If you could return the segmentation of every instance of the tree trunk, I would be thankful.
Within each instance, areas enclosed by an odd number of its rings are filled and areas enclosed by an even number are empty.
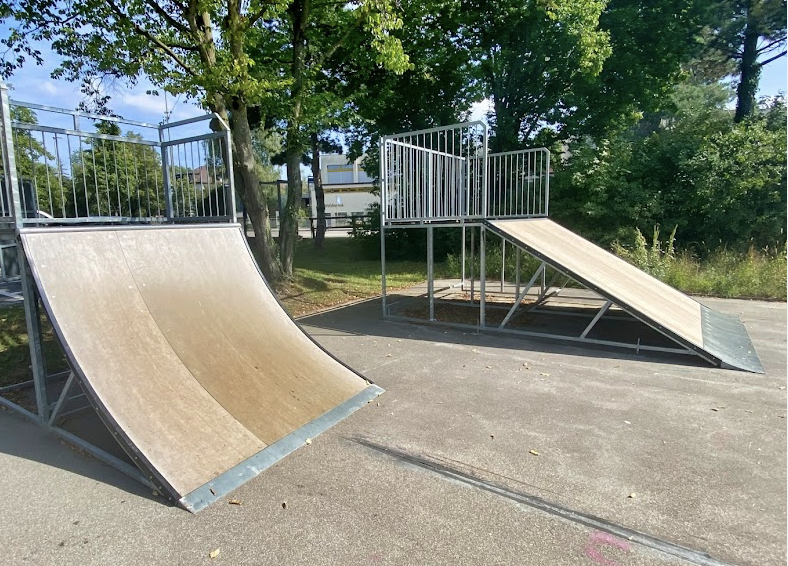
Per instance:
[[[314,241],[314,246],[319,249],[322,248],[326,232],[325,197],[323,187],[320,160],[320,155],[319,142],[317,134],[312,134],[312,161],[311,165],[314,187],[316,206],[317,224]]]
[[[301,157],[305,148],[302,138],[301,127],[303,95],[303,86],[306,51],[306,28],[310,7],[310,0],[296,0],[290,4],[288,11],[291,17],[292,49],[291,71],[293,80],[290,96],[290,115],[288,121],[285,145],[288,191],[284,214],[280,224],[280,259],[284,277],[293,278],[293,263],[297,233],[297,215],[300,202],[302,186],[300,169]]]
[[[288,148],[286,152],[286,163],[288,187],[287,196],[280,225],[280,234],[279,239],[281,264],[284,277],[293,278],[293,263],[298,233],[297,221],[301,195],[302,185],[300,168],[302,151],[298,146],[294,148]]]
[[[259,189],[259,182],[255,169],[255,160],[252,148],[252,137],[248,121],[247,110],[245,104],[239,104],[237,108],[233,108],[230,117],[230,125],[232,137],[234,177],[236,188],[245,205],[255,234],[254,245],[260,265],[261,270],[270,283],[274,284],[282,279],[282,271],[277,261],[275,250],[275,244],[271,236],[267,208],[265,200]]]
[[[757,48],[758,39],[760,34],[750,12],[750,7],[746,7],[747,21],[744,34],[743,52],[739,67],[740,73],[740,80],[737,89],[737,105],[734,120],[738,123],[754,113],[756,103],[755,97],[759,82],[761,67],[757,60],[758,53]]]

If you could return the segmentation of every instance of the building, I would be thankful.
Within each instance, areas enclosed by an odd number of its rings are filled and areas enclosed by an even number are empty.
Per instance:
[[[346,224],[346,219],[365,215],[370,204],[377,202],[378,197],[371,192],[374,187],[373,180],[362,168],[364,156],[359,157],[355,162],[350,162],[345,155],[334,154],[322,155],[320,159],[321,173],[325,197],[325,207],[328,226]],[[317,217],[316,201],[313,181],[310,177],[310,195],[311,217]]]

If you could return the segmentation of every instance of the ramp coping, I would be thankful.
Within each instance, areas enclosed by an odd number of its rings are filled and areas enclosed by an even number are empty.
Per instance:
[[[364,390],[313,420],[290,433],[249,458],[223,473],[180,499],[179,504],[190,512],[195,513],[210,505],[236,488],[257,476],[263,471],[302,446],[308,440],[316,437],[371,401],[385,391],[375,384],[370,384]]]

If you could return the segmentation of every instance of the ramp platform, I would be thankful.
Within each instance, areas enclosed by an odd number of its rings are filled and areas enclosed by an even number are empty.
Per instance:
[[[744,326],[739,319],[714,311],[628,263],[546,218],[532,218],[512,220],[485,220],[485,226],[515,245],[597,293],[644,323],[716,365],[760,373],[764,373],[759,358]]]
[[[379,395],[383,391],[324,351],[284,311],[259,271],[238,224],[22,229],[20,235],[40,297],[73,370],[73,375],[108,428],[155,488],[190,511],[197,511],[244,482]]]

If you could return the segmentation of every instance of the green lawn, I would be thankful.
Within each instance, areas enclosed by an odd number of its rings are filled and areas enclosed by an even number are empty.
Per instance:
[[[347,238],[327,238],[322,250],[316,250],[309,239],[299,242],[295,259],[294,281],[278,288],[278,295],[291,315],[298,316],[347,302],[376,296],[381,293],[380,261],[358,259],[360,252],[358,241]],[[409,286],[426,280],[426,264],[415,262],[389,262],[387,266],[387,288],[393,289]],[[436,265],[436,275],[442,276],[443,265]]]

